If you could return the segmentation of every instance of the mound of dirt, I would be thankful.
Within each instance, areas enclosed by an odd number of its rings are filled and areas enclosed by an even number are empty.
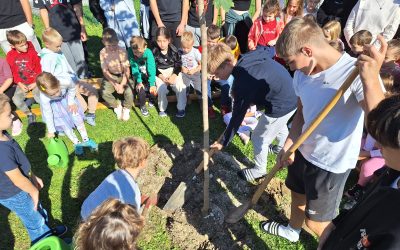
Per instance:
[[[162,220],[153,223],[165,223],[165,227],[173,244],[181,249],[241,249],[245,246],[254,249],[257,236],[252,228],[246,221],[242,220],[235,224],[226,224],[224,219],[231,209],[249,199],[257,187],[238,178],[236,172],[245,166],[237,160],[228,154],[220,151],[214,155],[212,165],[210,162],[210,185],[209,189],[210,207],[209,214],[203,217],[201,210],[203,203],[203,173],[196,175],[194,171],[202,159],[202,153],[200,145],[192,142],[180,147],[170,144],[153,146],[151,150],[151,156],[148,163],[148,167],[144,170],[139,179],[139,184],[143,194],[158,193],[159,197],[158,207],[152,208],[151,213]],[[289,215],[290,207],[290,194],[282,181],[274,178],[267,189],[269,194],[264,193],[259,203],[248,215],[261,221],[267,217],[282,218]],[[161,210],[181,182],[185,182],[187,189],[185,193],[185,205],[173,212],[168,212]],[[153,222],[149,221],[150,227]]]

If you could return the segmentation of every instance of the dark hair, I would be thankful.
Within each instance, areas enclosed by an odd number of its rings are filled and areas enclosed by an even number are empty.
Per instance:
[[[375,108],[368,114],[367,121],[367,127],[368,131],[374,139],[382,145],[396,149],[400,149],[400,95],[397,94],[389,97],[381,101],[376,108]]]
[[[350,38],[349,42],[351,45],[355,45],[362,46],[370,44],[372,41],[372,33],[367,30],[361,30],[357,32]]]
[[[230,48],[232,50],[236,49],[237,45],[237,39],[234,35],[231,35],[227,36],[224,40],[225,44],[227,44]]]
[[[167,39],[171,39],[171,35],[169,30],[165,27],[159,27],[158,29],[157,27],[156,34],[156,40],[159,36],[163,36]]]
[[[276,0],[267,0],[263,6],[263,12],[270,13],[274,13],[275,15],[279,14],[280,10],[280,6],[278,1]]]
[[[221,29],[217,25],[211,24],[207,29],[207,37],[213,40],[219,38],[220,38],[221,33]]]

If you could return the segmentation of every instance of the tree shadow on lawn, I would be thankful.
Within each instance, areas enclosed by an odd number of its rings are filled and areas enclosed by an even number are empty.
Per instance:
[[[114,165],[114,159],[111,152],[112,142],[108,141],[98,145],[98,152],[90,152],[85,149],[85,154],[81,157],[76,157],[73,151],[69,156],[69,163],[63,180],[62,187],[61,205],[62,209],[62,221],[70,228],[68,236],[72,237],[73,233],[81,221],[80,214],[81,205],[87,197],[105,178],[108,175],[115,170]],[[73,169],[76,158],[81,161],[97,159],[97,163],[92,163],[80,171],[80,174],[72,173],[77,171]],[[71,193],[75,186],[77,186],[77,193],[76,197]],[[78,176],[74,179],[73,175]]]
[[[1,234],[0,241],[0,245],[1,249],[8,250],[13,250],[14,248],[15,242],[15,238],[11,229],[9,222],[8,217],[11,212],[10,210],[2,206],[0,206],[0,218],[3,218],[0,220]]]

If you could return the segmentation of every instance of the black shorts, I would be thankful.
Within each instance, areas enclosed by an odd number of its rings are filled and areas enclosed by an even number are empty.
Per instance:
[[[288,188],[295,193],[304,194],[306,197],[306,203],[305,214],[308,219],[318,222],[325,222],[330,221],[337,216],[339,206],[343,193],[344,186],[350,171],[350,169],[343,173],[338,174],[327,171],[320,168],[307,161],[299,151],[296,151],[294,161],[292,165],[288,167],[288,174],[285,183]]]

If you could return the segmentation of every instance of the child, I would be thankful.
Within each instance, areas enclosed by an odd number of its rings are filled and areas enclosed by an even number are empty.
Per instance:
[[[75,250],[103,249],[136,250],[136,240],[144,225],[144,218],[140,216],[135,207],[129,204],[126,204],[115,198],[109,198],[102,203],[86,220],[82,221],[74,237]]]
[[[231,51],[235,59],[238,60],[241,53],[239,45],[237,39],[234,35],[230,35],[228,36],[222,40],[224,43],[228,45],[231,49]]]
[[[248,46],[249,50],[256,50],[257,46],[274,47],[277,40],[284,27],[284,22],[280,19],[279,14],[280,10],[278,0],[269,0],[264,4],[263,9],[262,16],[257,19],[253,24],[250,30],[248,37]],[[272,47],[271,57],[275,55],[275,50]]]
[[[318,7],[320,0],[306,0],[306,6],[303,11],[303,16],[310,15],[314,16],[315,18],[317,17]]]
[[[159,117],[167,117],[166,111],[168,103],[167,96],[169,91],[167,86],[170,86],[177,96],[177,110],[176,117],[181,118],[185,117],[186,97],[186,86],[183,82],[181,73],[182,67],[182,61],[181,56],[177,48],[171,44],[171,37],[169,31],[165,27],[157,28],[156,37],[156,45],[152,51],[155,59],[157,71],[156,84],[158,97]]]
[[[82,0],[55,0],[51,1],[45,0],[36,0],[32,2],[34,7],[40,9],[40,14],[45,28],[52,27],[60,33],[63,39],[61,49],[71,67],[80,79],[87,78],[88,76],[88,69],[86,64],[82,42],[87,40],[87,35],[84,23],[82,7]]]
[[[12,30],[7,32],[7,39],[11,46],[12,50],[8,52],[6,58],[12,72],[14,82],[17,86],[14,95],[12,99],[17,108],[26,114],[28,118],[28,124],[36,123],[36,115],[32,113],[24,101],[29,91],[32,91],[36,102],[39,103],[39,92],[36,87],[35,80],[37,75],[42,72],[39,57],[31,42],[27,40],[26,36],[21,32],[17,30]]]
[[[215,45],[219,42],[220,42],[221,38],[221,29],[217,25],[211,24],[207,29],[207,46],[211,47]]]
[[[147,165],[147,159],[150,153],[148,143],[140,138],[136,137],[129,137],[113,142],[112,150],[116,164],[119,169],[107,176],[103,181],[85,200],[82,205],[81,212],[81,216],[85,221],[101,203],[110,198],[116,198],[122,202],[128,204],[135,206],[138,210],[140,208],[141,194],[136,180]]]
[[[247,111],[243,120],[237,132],[240,138],[245,145],[247,145],[250,139],[250,132],[256,127],[258,122],[257,117],[258,117],[262,114],[258,114],[256,105],[251,105],[249,109],[247,109]],[[223,116],[223,119],[226,125],[228,125],[232,117],[232,112],[229,112]]]
[[[385,58],[384,62],[381,69],[381,73],[385,73],[389,74],[393,76],[393,88],[399,90],[400,90],[400,65],[399,67],[400,59],[400,39],[394,39],[388,42],[388,47]]]
[[[100,58],[101,66],[104,77],[102,83],[101,91],[103,99],[113,108],[118,120],[128,121],[130,117],[130,111],[133,106],[133,95],[132,86],[133,84],[130,79],[130,74],[129,63],[126,50],[118,46],[118,38],[116,32],[110,28],[103,29],[102,42],[105,47],[100,52]],[[113,95],[114,92],[124,96],[122,106],[120,101],[116,99]]]
[[[77,76],[71,67],[61,50],[62,44],[62,37],[54,28],[48,28],[43,31],[42,35],[42,39],[44,43],[46,48],[43,49],[40,54],[42,68],[43,70],[52,74],[63,84],[68,84],[73,83],[76,87],[76,94],[81,106],[84,111],[89,107],[85,119],[88,124],[95,127],[95,113],[98,100],[98,93],[96,89],[92,86],[88,84],[79,82]],[[88,96],[88,106],[85,101],[80,94]]]
[[[365,44],[366,45],[369,45],[372,41],[372,35],[369,31],[365,30],[361,30],[357,32],[351,37],[349,42],[352,53],[357,56],[363,53]]]
[[[0,59],[0,94],[4,94],[6,95],[11,99],[14,95],[16,88],[14,84],[13,83],[13,78],[12,73],[10,67],[5,59],[1,58]],[[12,132],[12,136],[17,136],[21,134],[23,125],[18,116],[13,110],[12,113],[13,117]]]
[[[40,91],[41,109],[42,115],[47,127],[48,132],[47,137],[51,138],[55,137],[56,131],[63,131],[66,135],[73,143],[76,155],[83,155],[83,147],[89,147],[93,150],[97,150],[97,145],[93,140],[89,139],[83,120],[83,111],[76,98],[75,87],[75,83],[70,81],[60,81],[50,73],[44,72],[39,74],[36,80],[36,84]],[[83,142],[81,143],[75,134],[73,130],[76,127],[82,138]]]
[[[284,25],[285,25],[291,21],[293,17],[302,17],[303,15],[303,10],[304,4],[303,0],[288,0],[285,7],[283,8],[282,13],[282,17]]]
[[[128,54],[131,66],[132,76],[137,84],[135,88],[138,95],[139,99],[140,110],[143,116],[148,116],[149,113],[146,107],[146,92],[150,92],[149,104],[150,108],[154,106],[154,99],[157,94],[156,81],[156,66],[153,54],[149,48],[147,48],[147,43],[145,39],[141,37],[135,36],[131,39],[130,47],[131,46],[128,50]]]
[[[331,20],[324,25],[322,29],[325,37],[328,41],[337,41],[340,45],[342,49],[341,50],[343,51],[345,47],[344,48],[344,43],[342,42],[340,38],[341,34],[341,26],[339,21],[335,20]]]
[[[194,37],[193,33],[189,31],[185,31],[181,36],[182,66],[182,74],[183,82],[185,83],[187,90],[190,90],[190,86],[191,84],[197,93],[201,93],[201,55],[198,49],[193,47],[194,43]]]
[[[0,171],[0,204],[1,204],[17,214],[23,223],[27,230],[32,244],[44,237],[52,234],[61,235],[67,232],[66,226],[59,226],[51,230],[47,224],[48,219],[47,213],[42,207],[39,200],[39,191],[43,186],[43,181],[32,172],[30,163],[28,159],[17,142],[5,131],[12,126],[11,107],[9,103],[9,98],[4,94],[0,94],[0,152],[1,156]]]

